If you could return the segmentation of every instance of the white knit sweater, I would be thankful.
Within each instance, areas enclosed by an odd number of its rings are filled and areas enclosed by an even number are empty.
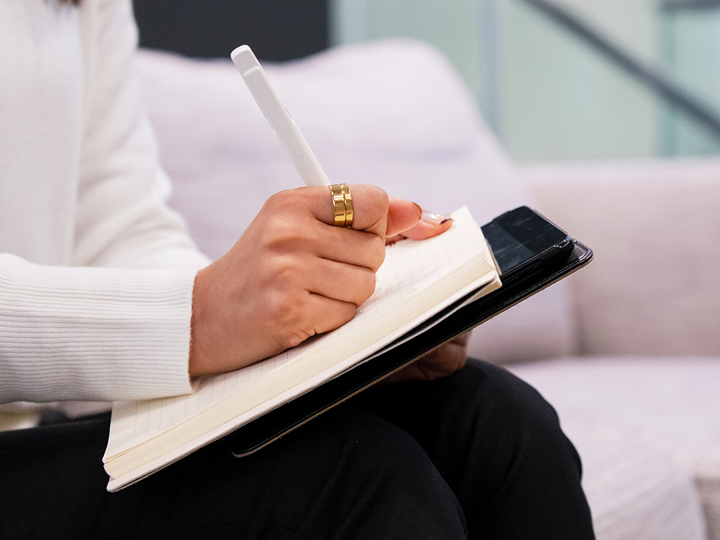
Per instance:
[[[164,204],[171,187],[159,165],[154,140],[141,104],[132,60],[137,38],[129,0],[84,0],[81,9],[56,5],[53,0],[0,0],[0,403],[12,401],[101,400],[141,399],[189,392],[188,367],[192,287],[195,272],[209,261],[193,247],[180,218]]]

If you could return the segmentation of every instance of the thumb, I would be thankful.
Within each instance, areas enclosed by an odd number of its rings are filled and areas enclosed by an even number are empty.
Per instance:
[[[386,237],[391,237],[401,233],[410,229],[416,225],[422,216],[422,208],[415,203],[404,199],[393,197],[388,197],[388,207]]]

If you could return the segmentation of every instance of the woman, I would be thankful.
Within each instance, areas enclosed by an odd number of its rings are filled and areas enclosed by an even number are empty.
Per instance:
[[[151,131],[141,108],[133,63],[136,35],[129,0],[85,0],[79,6],[42,0],[0,0],[0,258],[0,402],[143,399],[190,392],[192,376],[240,368],[348,321],[374,289],[374,273],[383,259],[385,239],[400,234],[421,238],[442,233],[449,225],[420,220],[421,209],[409,201],[390,198],[373,186],[352,186],[356,214],[352,231],[333,227],[329,192],[323,188],[304,188],[273,195],[235,246],[212,264],[193,247],[178,216],[165,205],[170,186],[159,165]],[[475,361],[465,363],[465,339],[461,338],[396,375],[394,383],[373,388],[249,458],[234,459],[220,440],[118,494],[105,493],[106,478],[100,460],[107,438],[107,415],[0,434],[0,531],[8,538],[58,537],[267,538],[593,538],[590,516],[580,485],[580,463],[574,450],[562,433],[553,410],[536,392],[503,370]]]

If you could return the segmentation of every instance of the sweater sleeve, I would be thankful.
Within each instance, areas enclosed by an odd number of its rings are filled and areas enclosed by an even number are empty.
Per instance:
[[[68,267],[36,265],[12,255],[0,255],[0,401],[113,400],[146,399],[190,392],[188,361],[193,282],[196,271],[210,261],[193,246],[181,218],[166,205],[171,187],[159,164],[155,142],[142,106],[133,64],[137,38],[130,0],[87,0],[79,10],[79,24],[85,74],[83,134],[80,156],[72,254]]]
[[[12,255],[0,255],[0,324],[3,336],[0,346],[0,401],[129,400],[187,393],[191,388],[187,369],[193,276],[194,270],[153,270],[56,267],[32,264]]]
[[[98,0],[85,3],[81,9],[81,28],[85,69],[84,132],[80,156],[78,192],[72,265],[136,268],[201,268],[209,262],[195,247],[186,232],[183,220],[165,204],[171,193],[170,183],[160,165],[157,147],[149,121],[142,106],[138,76],[135,67],[137,33],[130,0]]]

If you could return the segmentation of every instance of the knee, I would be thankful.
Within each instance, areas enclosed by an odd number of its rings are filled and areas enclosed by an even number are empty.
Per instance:
[[[352,528],[356,531],[361,529],[373,536],[399,538],[465,538],[465,517],[456,497],[423,449],[411,436],[391,423],[368,414],[349,408],[343,412],[340,428],[343,447],[339,454],[338,472],[344,478],[341,497],[353,507],[347,514],[358,517]],[[385,518],[376,519],[383,513]]]
[[[421,446],[407,433],[389,422],[353,409],[344,411],[342,429],[342,448],[339,455],[343,465],[351,469],[346,476],[362,479],[363,489],[380,493],[388,491],[396,491],[396,497],[406,497],[413,498],[419,495],[428,494],[439,499],[452,497],[452,493]]]
[[[491,433],[492,445],[501,447],[500,455],[504,454],[513,459],[532,460],[547,466],[554,462],[570,463],[580,473],[580,460],[574,448],[563,432],[556,412],[537,390],[503,368],[480,362],[469,362],[467,368],[472,372],[469,379],[474,379],[476,406],[471,428],[484,445]]]

